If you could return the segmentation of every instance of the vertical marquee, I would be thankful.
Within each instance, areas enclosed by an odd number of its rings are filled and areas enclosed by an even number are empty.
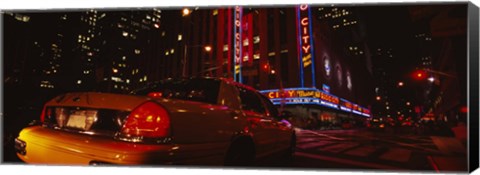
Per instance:
[[[242,83],[242,80],[241,69],[243,57],[242,56],[242,49],[243,45],[242,38],[242,7],[236,5],[235,9],[234,22],[234,27],[233,25],[234,31],[234,80],[238,82]]]
[[[309,5],[300,5],[297,9],[298,34],[298,49],[299,57],[300,79],[301,87],[316,87],[315,76],[314,53],[313,39],[311,19],[311,11]]]

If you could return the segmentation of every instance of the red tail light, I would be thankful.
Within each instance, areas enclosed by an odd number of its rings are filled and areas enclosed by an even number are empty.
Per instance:
[[[127,118],[125,123],[122,129],[122,135],[129,137],[145,137],[152,138],[165,137],[169,136],[170,132],[170,118],[167,112],[164,108],[157,104],[153,102],[146,102],[134,109]]]
[[[150,94],[149,92],[147,96],[154,98],[157,98],[162,97],[162,93],[160,92],[150,92]]]

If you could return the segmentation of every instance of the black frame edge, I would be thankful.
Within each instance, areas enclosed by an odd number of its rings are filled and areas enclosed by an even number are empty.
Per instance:
[[[469,163],[468,168],[470,173],[479,168],[479,103],[479,9],[476,5],[469,1],[468,10],[468,66],[469,70],[468,74],[468,78],[469,88],[467,92],[469,93],[468,100],[468,126],[469,124],[468,131],[468,160]]]

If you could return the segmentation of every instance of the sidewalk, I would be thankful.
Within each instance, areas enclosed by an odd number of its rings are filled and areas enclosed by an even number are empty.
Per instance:
[[[465,145],[461,143],[461,141],[456,138],[446,137],[442,137],[432,136],[431,139],[442,153],[442,155],[431,155],[427,157],[429,162],[434,169],[438,172],[467,172],[468,170],[467,151]]]

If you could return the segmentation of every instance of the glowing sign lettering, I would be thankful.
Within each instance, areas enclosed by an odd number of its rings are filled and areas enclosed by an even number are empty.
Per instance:
[[[242,82],[241,69],[242,48],[242,20],[242,9],[239,5],[235,7],[234,24],[234,41],[235,39],[234,46],[234,80],[239,81],[237,82]]]
[[[242,47],[241,38],[241,7],[237,6],[235,9],[235,63],[238,64],[240,63],[241,55],[241,45]]]
[[[274,105],[287,104],[287,105],[302,104],[306,104],[319,105],[331,108],[342,111],[349,112],[362,116],[366,117],[370,117],[370,110],[348,101],[335,96],[327,92],[314,88],[288,88],[280,90],[281,89],[263,90],[259,92],[264,95],[272,101]]]
[[[310,53],[311,53],[311,44],[309,26],[310,25],[308,16],[304,17],[300,20],[300,22],[301,31],[300,35],[302,54],[303,68],[307,67],[312,64],[312,60],[311,62],[312,57]],[[307,5],[301,5],[300,8],[300,12],[301,14],[309,10]]]

